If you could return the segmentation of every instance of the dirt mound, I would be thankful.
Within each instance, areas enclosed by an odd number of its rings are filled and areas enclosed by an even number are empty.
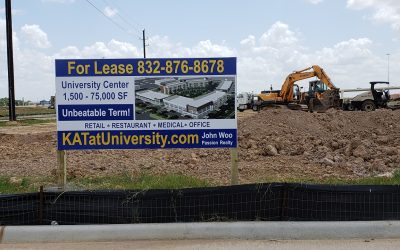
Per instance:
[[[371,176],[394,170],[400,166],[400,111],[380,110],[373,112],[347,112],[332,110],[326,113],[311,113],[286,110],[266,110],[251,118],[240,122],[240,129],[239,140],[242,150],[242,159],[246,161],[253,161],[264,157],[266,162],[289,156],[295,156],[298,161],[307,161],[311,164],[317,164],[321,168],[331,169],[337,173],[348,173],[349,177],[362,176]],[[284,161],[283,165],[292,163]]]
[[[393,100],[400,100],[400,94],[393,94],[389,97]]]
[[[317,179],[340,178],[350,179],[391,173],[400,166],[400,110],[378,110],[374,112],[347,112],[331,110],[325,113],[311,113],[282,109],[271,109],[253,113],[245,112],[239,119],[239,163],[240,179],[242,183],[266,181],[289,181],[293,179]],[[183,150],[133,150],[91,151],[68,151],[68,173],[73,178],[120,174],[137,174],[143,172],[158,174],[171,173],[181,173],[208,180],[216,184],[228,184],[230,176],[230,157],[228,149],[205,149]],[[0,131],[0,150],[2,175],[17,176],[47,176],[55,173],[56,163],[56,139],[53,125],[51,132],[29,133],[15,133],[9,134],[4,131]]]

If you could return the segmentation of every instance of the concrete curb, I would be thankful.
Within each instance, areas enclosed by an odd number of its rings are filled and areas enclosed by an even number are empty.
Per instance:
[[[376,221],[368,222],[359,221],[355,222],[222,222],[200,223],[182,223],[148,224],[81,225],[29,226],[6,226],[1,228],[0,243],[22,243],[45,242],[71,242],[94,241],[162,240],[207,239],[268,239],[291,240],[297,239],[308,240],[327,239],[386,238],[400,238],[400,221]]]

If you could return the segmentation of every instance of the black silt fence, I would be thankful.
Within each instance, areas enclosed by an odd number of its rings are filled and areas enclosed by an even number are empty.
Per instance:
[[[346,185],[342,186],[324,185],[311,185],[276,183],[270,184],[259,184],[219,187],[165,190],[97,191],[87,191],[55,193],[46,192],[12,195],[0,195],[0,225],[26,225],[49,224],[54,220],[59,224],[109,224],[144,223],[197,222],[222,221],[339,221],[362,220],[400,220],[400,186],[360,186]]]

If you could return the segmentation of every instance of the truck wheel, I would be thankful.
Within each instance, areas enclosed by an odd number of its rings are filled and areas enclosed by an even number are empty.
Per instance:
[[[351,104],[350,103],[347,107],[347,110],[350,111],[354,111],[355,109],[355,107]]]
[[[253,105],[252,108],[253,111],[258,111],[259,110],[257,105]]]
[[[371,112],[369,111],[374,111],[376,108],[376,106],[374,102],[370,100],[367,100],[363,102],[361,108],[364,111]]]

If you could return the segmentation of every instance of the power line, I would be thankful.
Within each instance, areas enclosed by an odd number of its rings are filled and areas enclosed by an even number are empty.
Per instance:
[[[106,18],[116,26],[122,30],[123,31],[129,34],[129,31],[127,30],[122,26],[109,17],[102,11],[91,2],[88,0],[86,0],[87,2],[99,12]]]
[[[111,4],[110,2],[106,0],[102,0],[106,7],[109,6],[112,8],[116,9],[116,15],[124,22],[135,30],[140,33],[142,32],[142,38],[139,38],[139,40],[142,40],[143,44],[143,57],[146,58],[146,47],[150,45],[147,42],[146,44],[146,39],[148,42],[148,39],[145,34],[145,30],[144,27],[142,31],[141,31],[136,27],[126,18],[122,15],[121,15],[119,10],[122,10],[119,6]],[[138,24],[137,26],[139,27],[143,25]]]
[[[120,19],[131,27],[135,30],[140,34],[141,32],[141,30],[144,26],[136,22],[133,22],[137,24],[135,25],[134,25],[126,18],[122,15],[119,13],[122,12],[122,8],[121,8],[114,3],[112,4],[110,3],[106,0],[102,0],[105,4],[110,6],[113,7],[118,7],[116,8],[118,11],[116,13],[117,16],[121,18]]]
[[[115,25],[125,32],[126,32],[129,34],[130,34],[129,30],[126,29],[121,25],[108,16],[89,0],[85,0],[93,7],[105,17]],[[149,46],[149,44],[146,44],[146,40],[145,31],[143,28],[142,32],[142,38],[138,37],[140,38],[138,39],[143,41],[143,48],[144,58],[146,58],[146,46]],[[118,13],[118,8],[116,13],[120,18],[122,20],[127,24],[137,31],[137,32],[141,33],[138,29],[131,24],[128,20]],[[105,0],[102,1],[106,4],[106,8],[109,4],[109,6],[114,7]]]

